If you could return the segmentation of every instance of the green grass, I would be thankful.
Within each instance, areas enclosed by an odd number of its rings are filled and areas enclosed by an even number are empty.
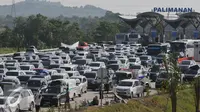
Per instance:
[[[102,108],[96,107],[90,107],[84,112],[171,112],[171,102],[168,96],[169,95],[157,95],[155,96],[143,98],[136,100],[132,100],[130,101],[126,104],[115,104],[110,106],[106,106]],[[192,90],[183,90],[177,94],[178,99],[177,102],[177,112],[193,112],[195,111],[195,107],[194,98]]]
[[[14,53],[17,52],[17,48],[0,48],[0,54]],[[20,51],[24,51],[25,49],[24,48],[20,48]]]

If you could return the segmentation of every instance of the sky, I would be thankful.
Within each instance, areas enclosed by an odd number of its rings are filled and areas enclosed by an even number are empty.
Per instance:
[[[119,12],[119,13],[128,15],[129,14],[134,15],[138,13],[139,12],[145,12],[150,11],[155,7],[192,7],[195,11],[199,11],[200,13],[200,8],[199,3],[200,5],[200,0],[49,0],[47,1],[57,2],[61,2],[63,5],[68,6],[81,6],[88,5],[86,4],[92,5],[115,12]],[[12,2],[12,0],[0,0],[0,5],[9,4],[13,3]],[[15,0],[15,2],[19,2],[24,0]]]

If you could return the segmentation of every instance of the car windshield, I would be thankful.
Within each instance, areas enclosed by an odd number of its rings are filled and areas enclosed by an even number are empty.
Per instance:
[[[132,77],[131,74],[129,74],[121,72],[117,72],[116,75],[116,76],[118,80],[129,79]]]
[[[119,69],[119,65],[109,65],[108,69],[109,68],[110,68],[115,71]]]
[[[26,71],[26,73],[25,71],[26,75],[35,75],[36,73],[37,72]]]
[[[86,60],[76,60],[74,64],[83,65],[85,65],[86,64]]]
[[[100,63],[91,63],[90,66],[93,67],[99,67],[100,65]]]
[[[136,62],[136,59],[129,59],[129,62]]]
[[[20,74],[17,72],[8,72],[7,71],[6,76],[18,76]]]
[[[33,81],[28,81],[28,87],[40,87],[41,86],[41,82],[38,80],[31,80]]]
[[[118,61],[112,60],[114,61],[109,61],[108,64],[117,64]]]
[[[158,77],[159,78],[163,78],[167,79],[169,77],[167,73],[165,71],[164,73],[160,73]]]
[[[0,64],[0,68],[4,68],[4,65],[2,64]]]
[[[190,65],[190,61],[182,61],[181,64],[184,65]]]
[[[61,88],[59,87],[48,87],[47,89],[47,93],[53,93],[57,94],[61,92]]]
[[[20,66],[20,69],[23,70],[29,70],[31,68],[28,66]]]
[[[86,73],[83,75],[87,78],[95,78],[96,77],[96,73]]]
[[[54,80],[59,79],[63,79],[63,76],[61,75],[55,75],[51,76],[51,79]]]
[[[52,59],[56,59],[55,60],[59,59],[59,57],[52,57]]]
[[[28,76],[20,76],[17,78],[21,81],[28,81],[30,77]]]
[[[6,100],[5,99],[0,99],[0,105],[6,104],[5,103]]]
[[[119,86],[132,86],[134,84],[131,82],[121,81],[119,84]]]
[[[122,64],[123,64],[127,61],[123,59],[121,60],[120,60]]]
[[[4,69],[3,71],[1,68],[0,73],[4,73]]]
[[[61,86],[62,82],[60,81],[54,81],[50,83],[49,86]]]
[[[198,71],[196,70],[192,70],[190,69],[186,71],[185,74],[190,74],[197,75]]]
[[[65,69],[65,71],[71,71],[71,68],[69,67],[59,67]]]
[[[141,66],[139,65],[134,65],[130,64],[129,68],[132,69],[141,69]]]
[[[59,63],[58,65],[50,65],[49,69],[58,68],[60,67]]]
[[[73,76],[73,73],[68,73],[69,77]]]
[[[73,79],[80,79],[78,80],[82,81],[82,78],[72,77],[70,78]]]
[[[140,60],[148,60],[148,57],[144,56],[145,57],[140,57]]]
[[[84,57],[82,57],[76,56],[78,57],[74,57],[72,60],[82,59]]]
[[[36,76],[32,76],[32,78],[44,78],[44,76],[40,75],[34,75]]]

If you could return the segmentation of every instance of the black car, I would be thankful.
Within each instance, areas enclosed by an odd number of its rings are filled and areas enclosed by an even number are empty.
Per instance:
[[[166,87],[165,82],[166,81],[168,81],[169,77],[169,76],[166,71],[161,71],[163,72],[159,73],[158,77],[157,77],[155,85],[156,85],[156,88],[160,88],[164,87],[165,88]]]

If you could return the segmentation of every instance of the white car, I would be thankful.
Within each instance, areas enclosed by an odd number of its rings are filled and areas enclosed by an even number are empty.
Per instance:
[[[91,62],[93,63],[89,63],[91,64],[89,65],[92,70],[97,70],[101,68],[106,68],[106,66],[104,62]]]
[[[34,65],[20,65],[20,70],[27,71],[31,71],[36,68],[35,67]]]
[[[141,64],[140,58],[138,57],[130,57],[129,60],[129,64],[133,64],[133,65],[137,64]]]
[[[147,71],[144,67],[143,65],[135,64],[136,65],[131,64],[130,65],[129,69],[133,70],[133,72],[136,77],[137,78],[145,76],[147,76]]]
[[[9,96],[4,97],[0,97],[0,101],[3,101],[1,102],[0,103],[0,108],[3,109],[1,108],[5,109],[5,112],[17,112],[21,110],[25,110],[34,111],[35,103],[34,96],[30,89],[26,89],[18,88],[17,89],[9,90],[10,94]]]
[[[120,82],[116,88],[116,90],[117,94],[121,96],[125,96],[133,98],[133,97],[137,96],[139,97],[142,93],[143,95],[144,90],[144,86],[141,85],[139,80],[135,79],[127,79],[120,81]]]
[[[127,58],[119,58],[119,60],[120,60],[122,64],[122,68],[124,68],[128,69],[129,67],[129,62]]]
[[[80,73],[77,71],[67,71],[64,73],[66,73],[70,76],[68,77],[76,76],[80,76]]]
[[[79,86],[80,86],[80,90],[82,94],[87,92],[88,82],[86,77],[84,76],[72,76],[71,79],[79,79],[80,80],[80,84],[76,85]]]

